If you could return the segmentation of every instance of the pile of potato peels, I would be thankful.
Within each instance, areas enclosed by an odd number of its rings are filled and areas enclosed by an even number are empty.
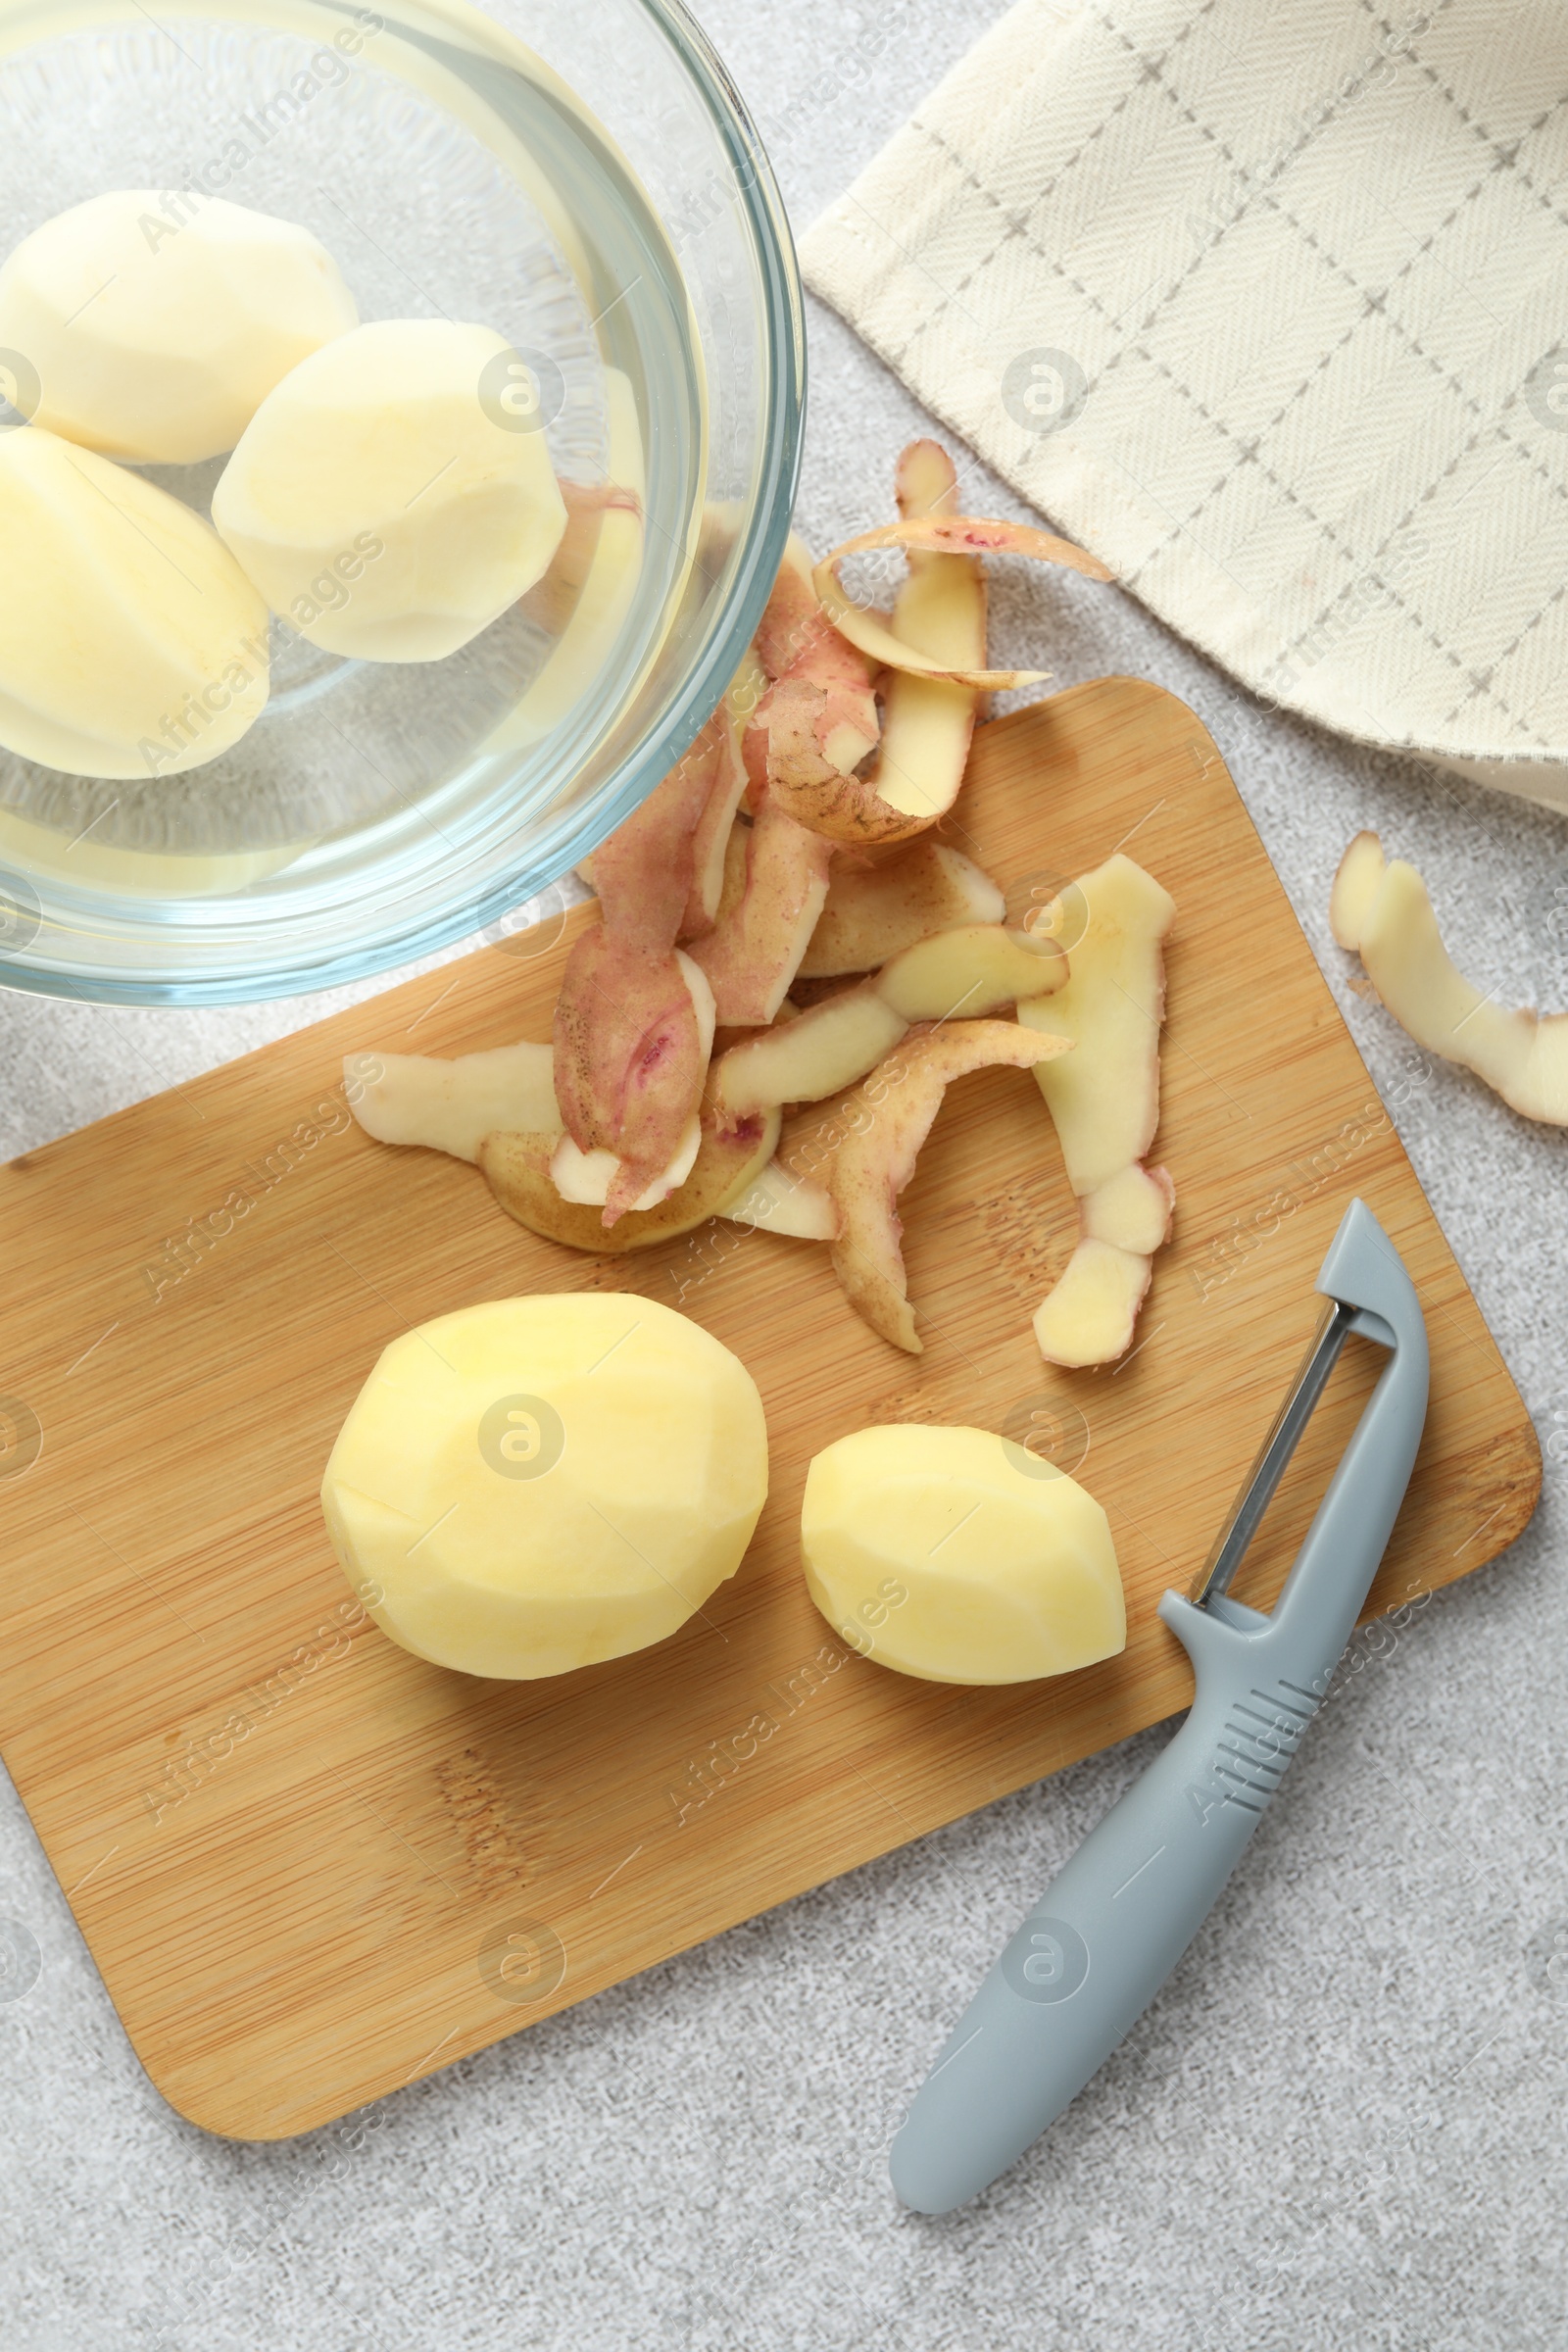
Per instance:
[[[957,801],[982,697],[1045,674],[987,667],[985,555],[1023,554],[1108,578],[1096,559],[1039,529],[958,514],[953,461],[934,441],[906,448],[896,471],[900,521],[853,540],[816,566],[793,538],[749,653],[723,702],[683,759],[590,860],[601,919],[577,937],[563,972],[551,1045],[525,1044],[445,1061],[399,1055],[350,1055],[346,1068],[361,1124],[386,1143],[424,1144],[477,1162],[501,1205],[536,1234],[597,1253],[642,1248],[718,1216],[828,1246],[847,1298],[894,1347],[921,1351],[903,1262],[897,1203],[951,1082],[987,1065],[1032,1069],[1056,1125],[1082,1226],[1072,1260],[1034,1317],[1042,1354],[1060,1365],[1106,1363],[1125,1351],[1175,1200],[1168,1174],[1143,1164],[1158,1121],[1164,941],[1175,906],[1158,883],[1120,854],[1075,884],[1072,942],[1062,946],[1063,899],[1010,930],[997,883],[931,831]],[[814,1176],[777,1157],[784,1110],[832,1099],[840,1142]],[[839,574],[848,557],[896,547],[908,567],[889,613],[854,603]]]

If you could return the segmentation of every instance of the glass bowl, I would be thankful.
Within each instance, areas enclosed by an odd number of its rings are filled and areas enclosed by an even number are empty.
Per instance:
[[[459,0],[176,0],[152,14],[130,0],[0,0],[0,205],[5,250],[52,215],[110,188],[156,188],[175,229],[212,194],[305,224],[335,256],[366,318],[447,317],[498,328],[518,358],[496,394],[521,429],[542,429],[564,483],[635,485],[642,517],[592,509],[572,564],[444,662],[380,664],[327,655],[275,619],[268,710],[232,749],[206,766],[121,783],[68,776],[0,751],[0,984],[77,998],[190,1004],[288,995],[365,976],[495,923],[581,859],[673,763],[721,696],[754,629],[785,544],[799,460],[805,368],[800,294],[788,225],[757,135],[712,48],[675,0],[498,0],[486,15]],[[205,514],[223,459],[201,466],[140,469]],[[0,427],[24,429],[25,364],[0,353]]]

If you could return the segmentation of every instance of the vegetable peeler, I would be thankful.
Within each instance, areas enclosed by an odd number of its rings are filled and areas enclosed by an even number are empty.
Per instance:
[[[893,2183],[906,2205],[932,2214],[950,2211],[991,2184],[1054,2122],[1128,2033],[1194,1937],[1229,1878],[1319,1706],[1365,1599],[1407,1487],[1426,1416],[1430,1366],[1424,1321],[1409,1274],[1376,1218],[1360,1200],[1350,1201],[1314,1285],[1328,1299],[1317,1333],[1212,1551],[1186,1597],[1167,1590],[1157,1612],[1189,1652],[1197,1683],[1190,1714],[1170,1744],[1087,1838],[1011,1938],[949,2039],[891,2146]],[[1348,1338],[1356,1333],[1390,1353],[1272,1611],[1267,1616],[1229,1597],[1228,1589]]]

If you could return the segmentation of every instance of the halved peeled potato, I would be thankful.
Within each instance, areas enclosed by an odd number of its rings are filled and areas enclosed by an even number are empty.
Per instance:
[[[334,1551],[356,1589],[380,1588],[371,1613],[394,1642],[432,1664],[498,1679],[536,1679],[623,1655],[673,1634],[739,1566],[767,1494],[767,1433],[758,1389],[737,1357],[688,1318],[639,1295],[570,1293],[505,1299],[465,1308],[398,1337],[383,1352],[344,1423],[326,1468],[321,1499]]]
[[[865,1657],[917,1678],[975,1685],[1013,1683],[1067,1672],[1118,1653],[1126,1644],[1125,1607],[1115,1549],[1103,1509],[1077,1482],[991,1432],[965,1427],[896,1424],[860,1430],[823,1450],[810,1464],[802,1511],[802,1557],[811,1597],[833,1628]]]

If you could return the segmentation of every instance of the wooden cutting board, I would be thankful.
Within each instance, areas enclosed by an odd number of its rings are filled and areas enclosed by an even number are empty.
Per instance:
[[[984,728],[952,837],[1008,887],[1014,915],[1123,845],[1175,895],[1159,1155],[1178,1187],[1176,1240],[1159,1259],[1134,1354],[1114,1369],[1067,1374],[1041,1365],[1028,1316],[1071,1250],[1075,1219],[1053,1132],[1027,1073],[984,1072],[954,1089],[903,1205],[924,1355],[897,1354],[849,1312],[821,1248],[720,1225],[624,1260],[576,1257],[512,1224],[467,1165],[370,1144],[344,1111],[340,1056],[360,1047],[451,1054],[548,1032],[565,936],[481,953],[22,1158],[0,1172],[0,1235],[10,1266],[0,1429],[0,1745],[149,2076],[183,2115],[214,2132],[262,2140],[314,2127],[1183,1707],[1191,1676],[1154,1604],[1200,1564],[1315,1322],[1312,1277],[1349,1194],[1365,1196],[1404,1254],[1427,1309],[1434,1364],[1428,1434],[1370,1610],[1441,1586],[1502,1550],[1529,1519],[1541,1475],[1535,1434],[1208,735],[1181,703],[1149,685],[1112,678]],[[316,1499],[333,1434],[383,1345],[414,1322],[497,1295],[574,1287],[628,1291],[681,1306],[742,1355],[760,1385],[771,1432],[773,1493],[746,1564],[678,1637],[644,1654],[540,1685],[490,1684],[423,1665],[387,1642],[346,1591]],[[798,1506],[809,1456],[857,1425],[901,1417],[1005,1426],[1079,1473],[1109,1511],[1126,1583],[1130,1640],[1122,1657],[1050,1684],[975,1690],[910,1681],[858,1658],[813,1611],[796,1558]],[[1243,1590],[1266,1606],[1376,1369],[1348,1357],[1270,1516]]]

